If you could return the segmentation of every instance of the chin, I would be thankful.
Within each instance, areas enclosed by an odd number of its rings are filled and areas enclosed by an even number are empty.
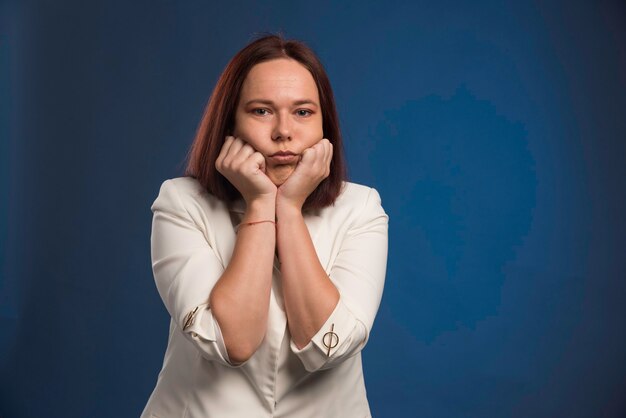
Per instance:
[[[279,176],[280,177],[272,176],[270,178],[275,185],[275,186],[279,187],[280,186],[287,180],[288,176],[287,177],[283,177]]]
[[[282,166],[283,168],[279,170],[272,170],[268,176],[277,187],[283,184],[289,177],[293,173],[294,168],[287,166]]]

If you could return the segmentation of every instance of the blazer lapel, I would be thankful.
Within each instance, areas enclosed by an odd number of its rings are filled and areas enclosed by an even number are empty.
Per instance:
[[[319,261],[321,265],[327,273],[331,270],[329,268],[330,254],[330,249],[333,244],[334,239],[334,235],[327,230],[328,220],[322,214],[322,210],[318,210],[316,211],[310,211],[304,215],[304,220],[307,227]]]
[[[320,258],[320,233],[322,217],[319,214],[319,212],[311,212],[304,215],[304,220],[309,232],[310,236],[319,258]]]
[[[209,219],[210,225],[209,229],[214,231],[214,236],[209,238],[212,246],[215,250],[215,252],[224,269],[229,265],[233,252],[236,241],[236,233],[235,229],[245,212],[245,203],[243,200],[234,202],[230,207],[220,200],[215,199],[217,205],[221,205],[210,212],[214,215]]]

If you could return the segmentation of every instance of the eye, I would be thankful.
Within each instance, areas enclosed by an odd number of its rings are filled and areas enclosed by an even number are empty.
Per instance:
[[[264,116],[268,113],[261,113],[264,112],[268,112],[268,110],[264,108],[256,108],[251,111],[257,115]]]
[[[299,115],[300,116],[304,116],[304,117],[312,115],[313,113],[312,111],[305,109],[301,109],[297,111]],[[302,113],[303,111],[304,113],[304,114]]]

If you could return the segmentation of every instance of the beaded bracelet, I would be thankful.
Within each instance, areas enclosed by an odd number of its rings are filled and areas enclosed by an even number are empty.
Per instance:
[[[259,220],[261,221],[256,221],[243,223],[238,225],[237,228],[237,233],[239,229],[239,228],[243,227],[241,226],[260,224],[258,223],[270,222],[276,225],[276,222],[271,220]]]

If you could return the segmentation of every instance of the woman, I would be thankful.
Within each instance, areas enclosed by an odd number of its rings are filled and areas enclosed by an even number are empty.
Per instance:
[[[190,152],[186,176],[165,181],[153,205],[152,266],[158,291],[172,319],[163,368],[141,417],[325,417],[370,417],[360,354],[368,339],[382,294],[386,269],[388,219],[376,189],[345,181],[341,137],[332,90],[326,74],[316,55],[302,43],[268,35],[249,44],[231,60],[214,89]]]

